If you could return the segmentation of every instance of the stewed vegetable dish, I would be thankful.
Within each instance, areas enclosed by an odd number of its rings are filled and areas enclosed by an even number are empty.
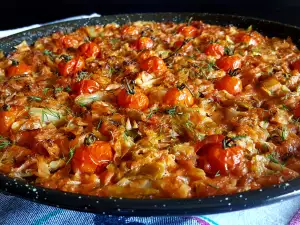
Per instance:
[[[161,23],[140,21],[123,25],[111,24],[83,27],[72,33],[57,32],[48,37],[39,38],[32,46],[24,41],[15,47],[15,51],[0,54],[0,172],[14,178],[22,179],[32,184],[52,189],[97,196],[136,198],[192,198],[235,193],[258,189],[298,178],[300,171],[300,53],[289,37],[285,40],[263,36],[252,28],[240,29],[233,26],[222,27],[191,20],[185,23],[165,22]]]

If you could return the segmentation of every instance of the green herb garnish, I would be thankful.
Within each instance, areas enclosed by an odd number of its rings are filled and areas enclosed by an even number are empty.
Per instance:
[[[51,89],[49,88],[44,88],[43,90],[43,94],[46,95],[47,95],[47,92]]]
[[[170,115],[172,116],[176,115],[176,106],[173,107],[169,109],[166,109],[165,112]]]
[[[17,60],[13,59],[11,59],[13,67],[14,66],[20,65],[19,64],[19,62]]]
[[[270,159],[269,160],[277,164],[280,164],[279,160],[275,158],[275,156],[276,158],[275,153],[273,153],[266,156]]]
[[[70,86],[66,86],[64,89],[64,91],[69,92],[73,91],[72,90]]]
[[[51,51],[46,49],[47,50],[44,50],[43,54],[48,56],[52,59],[50,60],[53,60],[58,56],[56,55]]]
[[[10,144],[11,146],[11,141],[6,138],[2,136],[0,136],[0,149],[3,149],[9,146]]]
[[[82,71],[80,72],[79,72],[77,77],[77,81],[80,81],[85,79],[89,79],[90,78],[92,74],[88,74],[88,72]]]
[[[89,133],[85,138],[84,140],[84,144],[88,146],[93,144],[97,139],[97,138],[93,133]]]
[[[73,58],[71,56],[63,54],[63,55],[60,56],[60,58],[61,58],[67,62],[71,60]]]
[[[104,121],[100,120],[99,121],[97,125],[96,129],[99,130],[103,122]]]
[[[27,97],[29,101],[42,101],[42,98],[41,98],[37,96],[29,96]]]
[[[71,161],[75,153],[76,147],[75,145],[74,147],[70,148],[69,151],[69,158],[66,163],[67,164]]]
[[[154,114],[159,110],[157,109],[152,109],[154,110],[150,109],[150,113],[147,115],[147,119],[150,119],[153,115]]]
[[[288,131],[286,127],[283,127],[281,133],[281,137],[282,141],[285,141],[286,140],[288,135]]]
[[[221,176],[220,175],[220,171],[219,169],[215,175],[215,177]]]
[[[226,47],[224,49],[224,53],[225,55],[229,55],[230,56],[234,54],[234,50],[232,48]]]
[[[216,189],[219,189],[219,187],[211,184],[207,184],[207,185]]]
[[[62,118],[61,117],[59,113],[52,110],[48,108],[44,108],[42,111],[42,121],[44,124],[45,120],[45,119],[49,120],[48,116],[52,116],[58,119]]]
[[[289,107],[283,104],[282,106],[282,110],[283,109],[287,111],[290,111]]]

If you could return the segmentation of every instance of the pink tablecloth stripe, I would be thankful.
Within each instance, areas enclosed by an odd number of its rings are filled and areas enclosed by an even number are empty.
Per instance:
[[[298,211],[298,212],[292,219],[289,224],[290,225],[300,225],[300,211]]]

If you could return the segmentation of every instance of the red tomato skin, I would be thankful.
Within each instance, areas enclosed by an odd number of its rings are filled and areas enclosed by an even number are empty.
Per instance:
[[[236,77],[232,77],[228,75],[225,76],[215,83],[215,88],[219,90],[225,90],[229,93],[233,95],[235,95],[241,92],[243,87],[242,85],[242,81],[238,78]]]
[[[242,161],[243,156],[243,152],[241,148],[237,146],[229,148],[223,149],[222,145],[223,144],[220,143],[216,144],[208,144],[202,147],[204,148],[199,152],[198,165],[198,166],[204,170],[207,174],[212,175],[219,173],[222,175],[228,175],[231,171],[235,169],[238,164]]]
[[[222,45],[216,44],[209,44],[205,50],[205,54],[209,56],[211,56],[218,57],[218,58],[224,55],[224,47]]]
[[[136,109],[139,110],[143,110],[147,109],[149,105],[149,101],[148,97],[144,94],[140,92],[135,91],[137,92],[135,94],[131,94],[127,93],[127,90],[123,89],[119,92],[117,99],[117,102],[119,106],[126,108]]]
[[[77,48],[79,42],[74,37],[66,35],[65,35],[63,36],[59,39],[59,40],[63,47],[66,48]]]
[[[295,107],[294,111],[294,115],[298,118],[300,118],[300,104],[299,104]]]
[[[300,71],[300,59],[298,60],[297,60],[291,64],[291,68],[294,70],[296,70]]]
[[[248,34],[244,33],[240,33],[236,35],[235,38],[235,43],[245,43],[249,45],[257,46],[258,45],[258,41],[255,38]]]
[[[0,135],[7,135],[12,125],[15,121],[19,113],[20,112],[18,108],[14,107],[11,107],[10,110],[6,111],[0,111]]]
[[[121,34],[123,37],[126,36],[124,37],[129,36],[135,36],[139,34],[138,28],[134,26],[131,26],[125,25],[122,30],[121,33]]]
[[[241,67],[241,59],[237,56],[224,56],[222,57],[216,61],[216,66],[217,64],[218,68],[223,69],[225,71],[233,70]]]
[[[172,106],[179,105],[192,106],[194,103],[194,98],[190,92],[187,88],[185,88],[182,90],[178,90],[178,88],[170,88],[165,95],[163,99],[164,104]]]
[[[152,56],[148,58],[147,59],[140,63],[140,68],[143,70],[148,72],[149,73],[154,73],[158,75],[166,71],[166,66],[164,62],[161,58],[154,56]]]
[[[95,92],[99,90],[100,88],[100,86],[96,81],[92,80],[82,80],[76,83],[72,86],[72,90],[78,95],[83,94],[90,94]]]
[[[12,77],[17,75],[28,74],[32,72],[32,67],[28,65],[23,62],[21,62],[17,65],[11,65],[11,66],[7,68],[7,73],[5,74],[9,77]]]
[[[224,141],[225,136],[221,134],[213,134],[215,135],[210,135],[205,137],[205,139],[196,143],[195,148],[195,152],[198,152],[204,145],[211,144],[217,144],[222,143],[223,139]]]
[[[87,146],[82,146],[79,148],[75,150],[75,153],[72,159],[72,170],[75,172],[79,170],[82,173],[92,173],[99,172],[97,169],[99,166],[103,169],[106,164],[113,159],[113,153],[109,143],[107,142],[101,141],[97,141],[92,144],[93,145]]]
[[[179,33],[185,36],[186,37],[190,38],[192,37],[196,37],[198,35],[198,31],[197,28],[196,28],[192,26],[182,26],[178,28],[178,33]]]
[[[142,37],[138,39],[137,44],[137,50],[151,49],[153,47],[154,43],[152,39],[148,37]]]
[[[63,60],[58,64],[58,68],[59,72],[61,75],[66,77],[74,74],[80,71],[84,68],[85,64],[85,62],[83,58],[81,57],[76,57],[66,62]]]
[[[79,46],[78,50],[79,50],[80,55],[85,56],[87,58],[92,57],[96,57],[98,56],[100,52],[100,48],[93,42],[87,42],[89,43],[85,43]]]

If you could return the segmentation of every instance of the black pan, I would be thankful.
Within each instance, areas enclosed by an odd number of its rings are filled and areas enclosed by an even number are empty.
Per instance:
[[[289,182],[258,190],[230,195],[216,196],[204,198],[188,199],[148,199],[144,200],[140,199],[107,198],[74,194],[30,185],[20,180],[10,178],[0,174],[0,190],[5,193],[15,195],[29,200],[59,207],[82,211],[92,212],[109,215],[138,216],[169,215],[195,215],[216,213],[239,210],[269,204],[287,199],[300,194],[300,180],[299,178]],[[98,18],[76,20],[68,22],[64,22],[41,27],[0,39],[0,48],[6,52],[12,51],[14,46],[25,40],[31,45],[38,37],[47,36],[56,31],[70,32],[82,26],[88,25],[103,24],[114,22],[122,24],[139,20],[184,22],[191,17],[195,20],[202,20],[207,23],[222,25],[227,25],[231,24],[242,28],[246,28],[251,25],[256,30],[268,36],[275,36],[283,38],[291,37],[296,45],[300,46],[300,29],[294,26],[258,19],[227,15],[200,13],[151,13],[147,14],[139,14],[117,15],[105,16]]]

